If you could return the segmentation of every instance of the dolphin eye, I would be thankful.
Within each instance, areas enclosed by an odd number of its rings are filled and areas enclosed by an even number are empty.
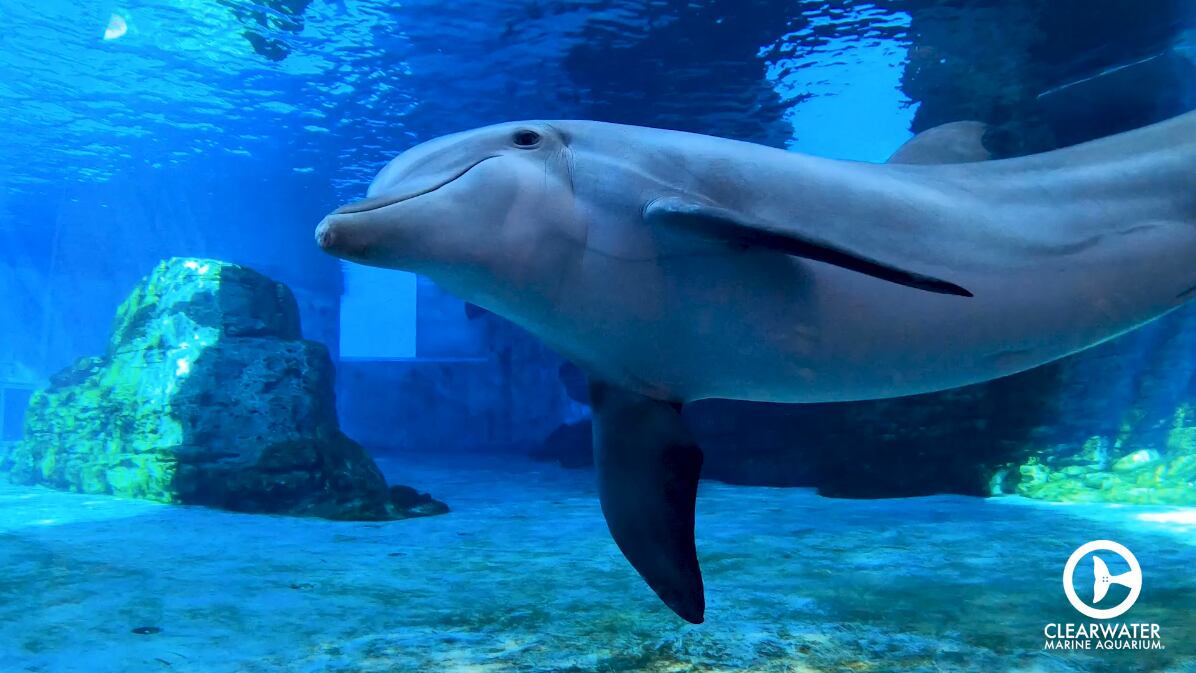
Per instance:
[[[520,130],[515,132],[512,139],[515,146],[522,148],[532,148],[538,145],[541,140],[540,134],[530,130]]]

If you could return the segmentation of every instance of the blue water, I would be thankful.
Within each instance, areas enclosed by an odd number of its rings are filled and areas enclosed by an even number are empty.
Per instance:
[[[1029,55],[998,50],[1003,41],[1032,40],[1015,29],[1019,12],[1031,17],[1034,3],[1004,8],[986,3],[472,2],[446,9],[439,3],[311,2],[296,23],[286,12],[247,2],[79,3],[50,1],[6,7],[3,68],[3,202],[7,258],[22,268],[4,311],[5,320],[45,322],[39,333],[16,339],[16,358],[44,374],[62,363],[51,354],[90,352],[104,338],[99,330],[62,334],[69,323],[105,325],[107,308],[156,260],[176,254],[208,256],[254,264],[300,290],[339,292],[339,271],[309,245],[310,228],[329,207],[359,197],[375,171],[396,153],[424,139],[495,122],[528,118],[590,118],[710,133],[841,158],[881,160],[915,129],[970,114],[997,123],[1010,118],[1009,106],[1059,86],[1169,51],[1182,36],[1183,5],[1150,17],[1086,16],[1094,33],[1051,24],[1052,38],[1027,45]],[[1050,125],[1085,139],[1177,113],[1191,89],[1159,76],[1145,92],[1132,80],[1100,93],[1114,121],[1102,128],[1083,97],[1046,108]],[[1005,33],[943,47],[913,45],[912,16],[934,20],[937,32],[1006,24]],[[971,67],[987,89],[981,104],[956,89]],[[415,345],[362,345],[360,352],[411,356]],[[121,36],[106,40],[103,33],[114,15],[128,28]],[[411,330],[414,320],[395,320],[385,328]],[[107,282],[70,283],[71,273]],[[1043,138],[1012,142],[1042,150]],[[366,288],[378,277],[357,270]]]
[[[957,397],[873,407],[694,411],[689,419],[712,438],[705,481],[699,500],[699,547],[709,590],[710,624],[688,627],[657,603],[608,539],[588,470],[589,465],[587,411],[552,351],[493,316],[479,317],[426,278],[343,263],[317,249],[312,232],[326,212],[361,197],[378,170],[401,151],[445,134],[518,119],[589,119],[698,132],[839,159],[880,162],[916,133],[949,121],[982,119],[998,157],[1032,154],[1151,124],[1196,108],[1196,2],[942,0],[411,0],[0,0],[0,465],[22,438],[29,399],[80,358],[106,353],[117,308],[162,259],[222,260],[258,270],[294,292],[304,338],[325,345],[336,368],[336,418],[377,461],[389,483],[410,484],[448,502],[451,514],[384,524],[338,523],[177,507],[0,481],[0,671],[179,671],[1196,671],[1193,501],[1181,485],[1135,493],[1132,505],[967,498],[1001,492],[986,480],[1013,445],[1030,448],[1058,473],[1084,459],[1106,471],[1120,458],[1171,459],[1194,447],[1196,312],[1180,312],[1072,364]],[[1078,620],[1059,590],[1058,575],[1070,550],[1101,535],[1122,540],[1139,553],[1147,576],[1136,618],[1164,625],[1165,653],[1044,653],[1042,624]],[[924,500],[835,501],[799,487],[854,499],[953,493]],[[819,450],[794,460],[796,436]]]

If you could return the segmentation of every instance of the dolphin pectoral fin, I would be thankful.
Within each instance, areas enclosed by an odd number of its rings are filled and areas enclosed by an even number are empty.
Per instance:
[[[919,133],[899,147],[885,163],[918,164],[948,164],[978,162],[992,159],[993,155],[984,145],[983,140],[988,128],[985,123],[974,121],[958,121],[940,125]]]
[[[694,541],[695,498],[703,456],[681,421],[679,407],[596,381],[590,381],[590,397],[593,413],[594,453],[601,507],[608,527],[619,549],[665,604],[679,616],[694,624],[704,620],[704,589]]]
[[[739,214],[727,209],[693,202],[679,197],[667,197],[654,200],[643,210],[646,222],[677,226],[698,235],[746,247],[760,247],[837,266],[900,285],[935,293],[968,297],[974,296],[968,290],[951,282],[910,271],[879,261],[836,244],[789,229],[783,229],[772,225],[745,221]]]

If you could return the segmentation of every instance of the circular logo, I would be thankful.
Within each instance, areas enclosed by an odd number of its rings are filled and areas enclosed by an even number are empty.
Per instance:
[[[1142,575],[1140,566],[1136,558],[1124,545],[1108,540],[1097,540],[1082,545],[1073,552],[1066,563],[1063,573],[1063,584],[1065,593],[1070,603],[1075,609],[1086,616],[1096,619],[1111,619],[1119,616],[1128,611],[1136,601],[1141,591]],[[1093,554],[1093,566],[1094,580],[1092,605],[1098,604],[1106,595],[1110,587],[1114,584],[1125,586],[1129,589],[1128,595],[1118,605],[1106,608],[1096,608],[1080,599],[1073,584],[1073,577],[1077,564],[1089,554]],[[1111,574],[1105,561],[1092,552],[1110,552],[1121,557],[1130,568],[1127,572],[1116,575]]]

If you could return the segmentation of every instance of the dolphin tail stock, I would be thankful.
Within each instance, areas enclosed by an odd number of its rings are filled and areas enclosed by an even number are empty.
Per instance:
[[[613,539],[629,562],[670,609],[687,621],[697,624],[703,622],[705,605],[703,585],[694,539],[695,500],[703,456],[681,421],[679,405],[653,399],[591,379],[589,392],[593,414],[594,455],[601,507]]]
[[[1191,111],[1150,125],[1051,151],[998,163],[1021,172],[1029,172],[1035,180],[1050,172],[1080,169],[1071,184],[1103,195],[1118,188],[1139,197],[1153,190],[1166,190],[1174,206],[1176,199],[1196,224],[1196,111]]]

